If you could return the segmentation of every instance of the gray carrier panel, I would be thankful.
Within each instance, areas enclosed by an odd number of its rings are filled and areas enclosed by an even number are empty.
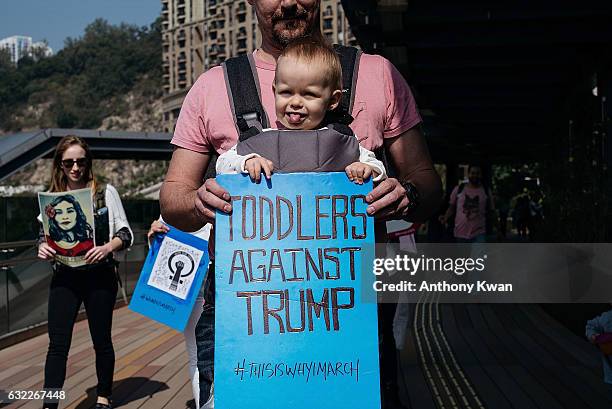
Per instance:
[[[297,130],[269,130],[238,143],[236,152],[240,155],[246,155],[250,153],[256,153],[272,161],[275,167],[275,172],[279,173],[302,172],[321,172],[344,171],[345,167],[354,162],[359,161],[359,144],[357,138],[353,135],[347,135],[331,129],[305,131]]]

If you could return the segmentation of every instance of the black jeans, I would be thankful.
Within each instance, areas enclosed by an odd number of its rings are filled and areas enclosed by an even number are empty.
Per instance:
[[[214,281],[215,270],[213,261],[210,265],[204,284],[204,297],[205,301],[202,313],[195,329],[197,352],[197,362],[199,378],[200,399],[199,397],[200,406],[202,406],[209,400],[214,373],[214,346],[215,324],[215,309],[214,302],[215,286]]]
[[[106,264],[85,270],[66,268],[58,269],[54,274],[51,282],[48,307],[48,329],[50,342],[45,365],[45,373],[44,388],[62,388],[65,380],[67,358],[70,347],[74,323],[81,304],[84,303],[88,319],[89,328],[96,355],[96,372],[98,380],[97,391],[98,396],[111,397],[115,358],[111,335],[112,318],[118,287],[113,267]],[[56,408],[58,404],[46,404],[45,408]]]

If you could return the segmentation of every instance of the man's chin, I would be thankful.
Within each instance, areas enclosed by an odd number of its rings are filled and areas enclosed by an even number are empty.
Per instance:
[[[294,27],[290,28],[274,29],[273,36],[276,41],[283,46],[285,46],[293,41],[307,36],[308,34],[306,27],[304,22],[304,26]]]

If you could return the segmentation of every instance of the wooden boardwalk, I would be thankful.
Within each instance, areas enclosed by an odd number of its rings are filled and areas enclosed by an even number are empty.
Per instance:
[[[127,409],[145,408],[150,409],[182,409],[187,407],[187,402],[193,398],[187,363],[187,357],[183,335],[162,325],[133,312],[126,307],[122,307],[115,310],[113,326],[113,337],[116,359],[113,392],[113,399],[116,407]],[[68,363],[67,376],[64,388],[68,397],[59,407],[68,409],[88,409],[94,406],[96,390],[95,356],[86,319],[75,325]],[[0,390],[37,390],[42,388],[44,365],[48,344],[48,334],[44,334],[0,351]],[[4,405],[0,404],[2,408],[40,409],[42,405],[41,401],[23,401]]]

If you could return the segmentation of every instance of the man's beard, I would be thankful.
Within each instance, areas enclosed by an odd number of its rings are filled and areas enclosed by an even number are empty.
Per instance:
[[[272,21],[272,31],[273,39],[279,44],[284,47],[292,41],[308,36],[311,31],[311,27],[309,27],[309,16],[308,12],[302,9],[300,10],[296,9],[295,12],[278,13],[273,16]]]

